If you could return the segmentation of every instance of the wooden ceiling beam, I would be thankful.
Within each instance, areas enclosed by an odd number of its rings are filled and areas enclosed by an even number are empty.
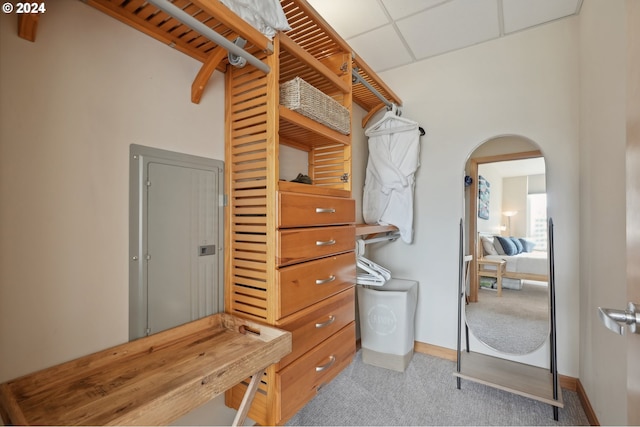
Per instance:
[[[35,13],[30,13],[26,14],[18,14],[18,36],[31,42],[35,42],[39,18],[39,14]]]

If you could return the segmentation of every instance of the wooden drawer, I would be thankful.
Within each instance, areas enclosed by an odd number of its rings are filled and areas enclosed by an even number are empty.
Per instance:
[[[280,370],[305,353],[350,323],[355,320],[355,286],[324,300],[276,323],[276,327],[292,332],[292,351],[287,355],[276,365],[276,370]]]
[[[276,293],[280,296],[278,319],[289,315],[314,304],[319,301],[344,290],[354,285],[356,280],[356,261],[354,251],[338,255],[320,259],[282,268],[277,272],[279,288]]]
[[[305,227],[323,225],[331,225],[355,223],[355,200],[337,197],[320,196],[283,192],[278,192],[278,228]]]
[[[355,250],[355,225],[350,226],[342,226],[280,230],[278,233],[277,264],[280,266],[288,265],[336,254]]]
[[[345,368],[352,360],[355,353],[355,321],[350,324],[276,374],[276,380],[280,390],[281,415],[283,420],[288,420],[310,400],[316,395],[318,388],[327,383]]]

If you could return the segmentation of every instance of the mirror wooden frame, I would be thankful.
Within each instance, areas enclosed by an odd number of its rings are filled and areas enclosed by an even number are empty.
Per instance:
[[[472,182],[470,186],[470,191],[468,215],[468,253],[474,256],[469,269],[470,279],[470,288],[468,298],[469,303],[478,302],[478,266],[477,262],[478,256],[477,250],[478,246],[477,235],[478,187],[478,166],[481,164],[515,160],[519,160],[543,157],[543,153],[539,150],[531,150],[533,151],[518,152],[491,156],[472,158],[469,159],[470,168],[469,174],[472,178]]]

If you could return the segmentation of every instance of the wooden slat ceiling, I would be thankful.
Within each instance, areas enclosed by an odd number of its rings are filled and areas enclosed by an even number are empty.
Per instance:
[[[220,58],[214,65],[217,70],[224,72],[227,64],[226,56],[220,52],[223,48],[144,0],[85,0],[88,4],[109,15],[206,64],[211,57]],[[287,36],[320,61],[326,60],[340,53],[351,53],[354,67],[358,69],[361,76],[391,102],[401,105],[401,101],[353,51],[350,47],[305,0],[281,0],[281,4],[292,29],[286,32]],[[269,40],[245,23],[218,0],[174,0],[173,5],[178,7],[232,42],[238,35],[250,41],[244,49],[251,53],[268,51]],[[298,75],[312,84],[321,80],[313,76],[311,72],[299,69],[299,63],[284,51],[281,55],[281,78],[285,81]],[[380,107],[381,101],[362,84],[354,84],[353,89],[353,101],[367,111],[371,111]],[[331,89],[319,87],[320,90],[330,93]],[[208,78],[199,78],[206,83]]]

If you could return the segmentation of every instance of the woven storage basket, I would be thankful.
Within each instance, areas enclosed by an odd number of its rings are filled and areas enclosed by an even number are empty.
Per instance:
[[[300,78],[301,77],[297,77],[292,80],[280,85],[280,104],[291,110],[295,111],[328,127],[346,135],[350,133],[350,117],[349,110],[333,99]]]

